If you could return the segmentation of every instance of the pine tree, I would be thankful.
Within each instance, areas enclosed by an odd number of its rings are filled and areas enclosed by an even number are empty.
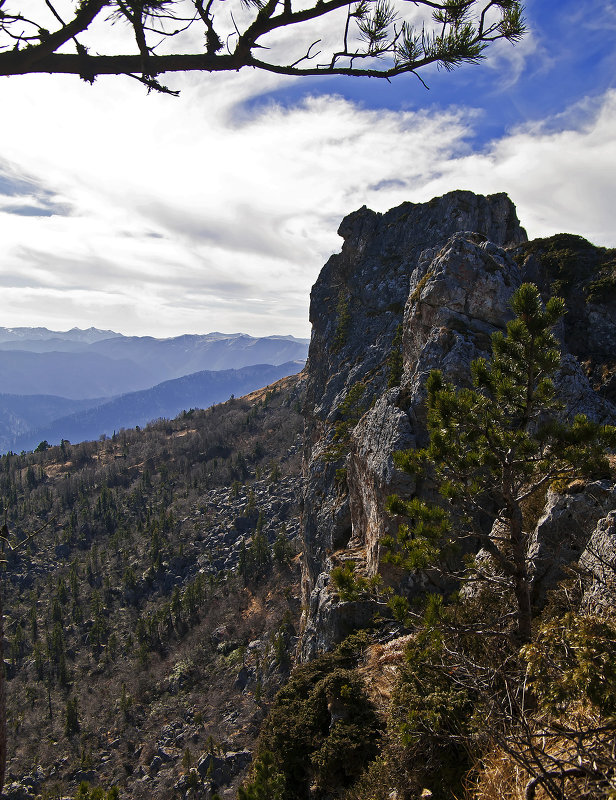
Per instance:
[[[238,573],[243,579],[245,584],[249,581],[249,567],[248,550],[246,546],[245,538],[242,538],[240,550],[238,558],[238,568],[237,566]]]
[[[68,698],[66,705],[65,722],[65,733],[67,737],[71,737],[80,730],[78,706],[77,698]]]
[[[276,771],[274,758],[271,752],[265,751],[256,761],[254,767],[254,777],[252,781],[239,788],[238,793],[238,800],[282,800],[285,782],[283,776]]]
[[[537,287],[524,283],[513,295],[511,305],[516,316],[503,332],[493,334],[491,361],[479,357],[471,366],[473,388],[459,389],[444,381],[441,371],[433,371],[428,379],[427,416],[430,440],[427,448],[395,454],[396,464],[407,472],[432,478],[442,498],[438,504],[417,497],[407,500],[391,496],[388,505],[390,512],[406,516],[410,522],[400,526],[396,539],[385,540],[390,560],[409,569],[421,569],[438,563],[443,568],[450,545],[466,537],[475,537],[492,558],[498,580],[514,592],[519,636],[522,641],[530,641],[532,621],[529,564],[527,559],[528,529],[523,514],[524,502],[556,481],[605,475],[609,469],[605,449],[616,446],[616,427],[599,425],[580,415],[567,422],[552,379],[560,363],[560,351],[552,329],[565,312],[564,301],[552,297],[544,308]],[[465,577],[484,581],[491,579],[475,561]]]
[[[287,537],[286,524],[282,523],[272,547],[273,557],[279,566],[289,566],[294,554],[293,548]]]

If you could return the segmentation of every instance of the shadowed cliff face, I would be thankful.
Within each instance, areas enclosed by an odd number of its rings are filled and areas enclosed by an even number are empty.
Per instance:
[[[511,318],[509,303],[514,290],[526,279],[537,282],[545,297],[562,290],[569,310],[557,332],[563,344],[563,361],[555,382],[569,414],[584,413],[597,421],[615,423],[616,411],[612,401],[612,363],[591,330],[600,316],[600,341],[616,341],[616,294],[611,269],[613,253],[577,242],[590,267],[578,270],[569,238],[564,257],[559,237],[528,244],[511,201],[504,194],[482,197],[466,192],[454,192],[424,204],[405,204],[382,215],[362,208],[345,219],[338,230],[345,240],[341,253],[330,257],[312,291],[310,312],[313,329],[307,371],[306,430],[304,460],[306,484],[302,525],[304,540],[302,658],[307,659],[338,642],[353,629],[366,624],[378,609],[376,601],[341,602],[329,583],[331,568],[352,561],[357,575],[381,575],[386,582],[410,594],[426,591],[434,577],[426,573],[399,575],[380,560],[380,539],[399,524],[385,512],[386,498],[394,493],[410,496],[415,490],[410,477],[394,469],[392,452],[426,444],[424,385],[431,369],[439,368],[456,385],[468,385],[471,360],[491,352],[491,335]],[[535,593],[541,596],[570,556],[557,554],[545,523],[532,542],[537,555]],[[568,550],[579,555],[592,531],[593,525]],[[553,570],[542,569],[546,561],[558,561]]]
[[[616,249],[596,247],[581,237],[570,234],[558,234],[551,237],[522,244],[512,252],[528,280],[537,284],[544,293],[555,293],[563,297],[567,307],[563,334],[566,347],[580,362],[593,387],[600,395],[614,403],[616,399]]]
[[[344,219],[338,231],[345,241],[341,253],[330,257],[312,290],[310,316],[313,327],[308,364],[304,471],[307,478],[303,519],[304,550],[303,591],[305,607],[303,657],[308,658],[331,645],[374,614],[374,603],[337,603],[328,589],[330,567],[351,558],[365,575],[384,570],[379,559],[379,537],[394,524],[384,513],[385,498],[393,492],[410,492],[409,479],[393,468],[391,452],[414,445],[422,437],[421,408],[423,380],[431,368],[440,366],[454,379],[463,377],[471,360],[489,344],[489,333],[507,320],[507,301],[520,281],[519,269],[500,246],[525,243],[527,237],[506,194],[483,197],[461,190],[423,204],[405,204],[382,215],[363,208]],[[395,354],[399,348],[404,374],[396,379]],[[403,332],[400,347],[396,333]]]

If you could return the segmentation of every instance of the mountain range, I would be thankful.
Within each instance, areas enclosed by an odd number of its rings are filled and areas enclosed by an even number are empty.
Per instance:
[[[186,335],[164,339],[130,336],[107,330],[74,328],[65,332],[23,327],[0,329],[0,451],[28,449],[46,438],[51,443],[66,438],[72,441],[99,436],[127,426],[142,425],[155,418],[176,414],[189,407],[203,407],[261,387],[272,381],[301,369],[306,358],[308,341],[290,336],[253,337],[243,333],[227,334],[217,332],[201,335]],[[193,380],[171,385],[187,376],[194,376]]]
[[[197,408],[207,408],[214,404],[228,400],[231,396],[247,394],[282,378],[300,371],[304,362],[295,361],[276,366],[268,365],[256,365],[235,370],[203,371],[161,383],[149,389],[125,394],[105,402],[50,420],[47,424],[33,428],[13,439],[13,449],[20,451],[34,449],[42,440],[58,444],[63,438],[73,443],[100,438],[102,434],[109,435],[121,429],[139,427],[155,419],[176,417],[182,411]],[[54,408],[54,402],[62,398],[43,397],[40,402],[47,402],[49,408]],[[13,396],[16,405],[24,401],[33,401],[32,397],[21,398]],[[7,399],[12,396],[0,396],[0,410]]]

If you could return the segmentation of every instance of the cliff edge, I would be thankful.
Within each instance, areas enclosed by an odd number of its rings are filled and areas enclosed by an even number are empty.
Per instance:
[[[610,342],[616,341],[615,294],[609,287],[612,251],[594,247],[578,237],[528,242],[512,202],[504,193],[485,197],[457,190],[423,204],[406,203],[381,215],[364,207],[345,218],[338,231],[345,241],[340,253],[329,258],[311,292],[310,318],[313,326],[307,369],[304,475],[306,479],[302,521],[304,543],[302,588],[304,612],[301,658],[307,660],[328,649],[371,619],[380,606],[375,600],[342,602],[330,584],[330,569],[351,560],[358,575],[379,575],[408,594],[427,589],[431,579],[427,574],[397,575],[381,559],[379,543],[383,535],[394,531],[397,523],[385,511],[385,499],[392,493],[412,494],[412,479],[394,468],[392,452],[425,444],[424,384],[431,369],[440,368],[448,379],[461,386],[468,382],[471,360],[490,351],[491,334],[512,318],[508,303],[515,289],[525,280],[535,281],[546,297],[556,290],[566,298],[568,313],[558,333],[563,345],[563,361],[556,383],[570,414],[581,413],[605,422],[616,421]],[[584,250],[587,268],[578,272],[566,264],[577,263],[576,247]],[[579,555],[585,544],[578,541],[575,552]]]

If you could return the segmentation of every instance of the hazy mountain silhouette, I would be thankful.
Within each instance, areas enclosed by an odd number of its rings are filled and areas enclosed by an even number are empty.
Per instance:
[[[0,394],[0,452],[5,452],[13,447],[16,437],[26,435],[30,430],[47,425],[54,420],[105,402],[111,398],[100,398],[84,400],[72,400],[67,398],[50,395],[24,395]]]
[[[34,449],[41,441],[46,440],[51,444],[58,444],[62,438],[74,442],[97,439],[103,434],[110,435],[121,429],[142,426],[153,419],[174,417],[182,411],[192,408],[206,408],[216,403],[228,400],[231,395],[240,396],[265,386],[285,376],[299,372],[303,368],[304,361],[294,361],[279,365],[253,365],[239,369],[211,371],[202,371],[173,380],[163,382],[149,389],[130,393],[54,420],[19,436],[3,448],[17,451]]]
[[[44,394],[76,399],[108,397],[149,388],[164,381],[205,370],[225,370],[260,364],[277,365],[296,360],[306,360],[309,340],[286,336],[251,337],[245,334],[212,333],[203,335],[188,335],[162,339],[150,337],[128,337],[109,331],[72,329],[66,332],[50,331],[44,328],[0,328],[0,386],[4,393],[21,395]]]

